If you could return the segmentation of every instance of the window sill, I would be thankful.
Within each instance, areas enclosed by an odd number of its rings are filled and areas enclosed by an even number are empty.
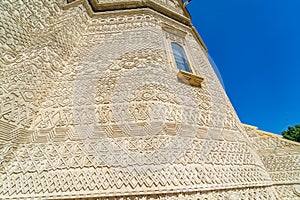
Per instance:
[[[178,80],[182,82],[193,86],[200,87],[201,87],[201,83],[202,83],[204,79],[201,77],[197,75],[184,71],[180,70],[177,75]]]

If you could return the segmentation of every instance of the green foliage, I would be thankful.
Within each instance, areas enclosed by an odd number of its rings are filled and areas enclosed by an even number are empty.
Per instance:
[[[288,130],[282,132],[283,137],[289,140],[296,141],[296,142],[300,142],[300,124],[297,125],[293,126],[295,127],[288,127]]]

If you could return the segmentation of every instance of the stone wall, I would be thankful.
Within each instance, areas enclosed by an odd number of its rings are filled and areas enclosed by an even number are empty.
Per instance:
[[[299,143],[288,140],[285,139],[281,136],[264,131],[258,130],[258,128],[253,126],[245,125],[246,130],[250,140],[254,148],[260,156],[264,165],[269,173],[273,181],[273,184],[281,199],[298,199],[300,196],[300,156],[300,145]]]
[[[282,168],[281,161],[272,161],[277,167],[274,172],[267,164],[269,158],[260,152],[267,148],[259,137],[252,137],[248,129],[241,124],[214,72],[206,56],[204,49],[191,24],[184,19],[188,17],[180,2],[176,6],[182,10],[180,18],[170,13],[163,15],[162,10],[173,10],[166,7],[147,6],[140,8],[103,12],[92,10],[97,1],[74,1],[69,4],[65,1],[24,1],[1,2],[1,28],[0,71],[0,181],[0,199],[27,199],[31,198],[50,199],[84,198],[163,199],[279,199],[297,193],[297,161],[293,161],[299,154],[299,148],[289,157],[283,157],[295,166],[278,174],[277,169]],[[193,74],[205,78],[200,88],[179,82],[177,78],[178,71],[172,55],[171,42],[175,42],[183,47],[186,52]],[[285,193],[283,188],[289,188],[289,193]]]

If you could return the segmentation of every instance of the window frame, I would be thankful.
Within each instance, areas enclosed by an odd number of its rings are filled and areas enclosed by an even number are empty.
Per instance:
[[[189,53],[188,46],[187,47],[185,38],[187,34],[187,32],[181,30],[173,27],[164,23],[163,22],[162,27],[165,37],[164,44],[165,42],[165,47],[167,51],[168,59],[170,63],[170,67],[172,67],[172,70],[177,71],[177,77],[178,81],[182,82],[189,85],[196,87],[201,87],[201,85],[204,80],[203,78],[195,73],[195,70],[193,64],[194,60],[190,58],[192,58]],[[190,73],[184,70],[180,70],[177,66],[177,64],[174,55],[172,45],[172,43],[175,43],[181,47],[185,56],[187,62],[188,68],[190,69]]]
[[[195,72],[192,62],[193,64],[193,60],[191,60],[191,55],[190,57],[188,49],[187,47],[185,38],[187,34],[188,33],[184,31],[169,25],[165,23],[164,22],[161,26],[165,36],[165,45],[167,52],[168,57],[171,65],[174,70],[176,70],[175,69],[180,71],[177,66],[173,53],[173,50],[171,44],[172,42],[176,43],[182,47],[184,51],[190,72],[188,73],[193,73]]]
[[[173,58],[173,62],[174,62],[177,69],[180,70],[185,71],[189,73],[193,73],[193,71],[190,64],[189,59],[187,55],[186,51],[184,47],[178,43],[173,41],[171,41],[171,46]],[[185,65],[183,70],[182,68],[181,70],[177,63],[175,56],[175,52],[173,46],[174,45],[175,45],[180,48],[180,50],[183,52],[179,52],[180,56],[184,58],[183,59],[187,62],[185,62],[186,66]],[[188,71],[184,69],[189,68],[188,69]]]

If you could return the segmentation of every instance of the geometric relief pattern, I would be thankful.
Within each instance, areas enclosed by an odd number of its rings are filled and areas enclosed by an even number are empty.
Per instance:
[[[157,171],[143,170],[137,170],[133,168],[130,170],[116,170],[105,167],[99,168],[70,168],[66,170],[41,172],[21,173],[13,173],[2,178],[3,184],[1,190],[3,195],[19,197],[29,196],[33,197],[40,193],[49,193],[54,196],[61,194],[67,197],[70,194],[88,194],[94,191],[103,191],[98,196],[117,195],[123,195],[124,191],[128,191],[132,194],[137,193],[141,194],[145,193],[158,191],[165,192],[162,188],[167,186],[175,190],[187,191],[192,190],[196,185],[198,191],[210,189],[239,188],[241,183],[237,184],[233,181],[237,180],[244,183],[249,187],[254,186],[260,186],[260,184],[249,184],[245,181],[261,181],[253,177],[259,175],[254,169],[249,169],[231,168],[224,171],[223,167],[216,169],[211,169],[201,166],[195,167],[188,165],[184,166],[178,165],[172,165],[171,167]],[[219,176],[235,177],[231,179],[227,179],[228,183],[226,183],[225,177],[212,177],[200,174],[217,174],[223,171]],[[221,186],[213,185],[218,182],[224,184]],[[248,177],[244,177],[246,173]]]
[[[247,145],[243,146],[238,143],[233,143],[219,142],[217,146],[204,159],[200,157],[201,145],[205,142],[202,140],[194,142],[191,148],[172,165],[167,165],[160,169],[153,167],[154,159],[148,160],[144,158],[144,163],[137,163],[137,160],[129,160],[133,158],[127,158],[133,166],[125,168],[121,166],[112,168],[107,166],[88,152],[86,148],[86,144],[74,142],[47,144],[36,144],[26,145],[20,148],[14,155],[10,165],[5,168],[6,173],[2,178],[2,194],[12,196],[25,195],[32,195],[40,193],[62,193],[68,197],[69,192],[74,193],[84,193],[95,190],[102,190],[102,195],[117,194],[119,189],[121,194],[125,191],[134,191],[138,193],[150,192],[154,192],[155,188],[161,191],[164,187],[176,189],[184,187],[183,191],[197,186],[198,190],[217,188],[238,187],[242,184],[245,186],[258,186],[264,184],[268,184],[269,179],[268,174],[256,167],[249,151],[247,157],[247,152],[239,152],[247,149]],[[104,155],[114,160],[125,159],[123,154],[119,159],[117,154],[112,154],[104,151],[100,158],[105,159]],[[140,147],[133,142],[129,145],[132,151],[136,150]],[[100,144],[105,149],[109,149],[109,144]],[[125,143],[123,139],[118,142],[119,147]],[[145,166],[141,168],[133,167],[139,164],[143,164]],[[160,155],[160,158],[168,158],[167,151],[165,155]],[[228,163],[220,159],[224,156],[228,161]],[[90,145],[97,145],[101,140],[95,142]],[[220,147],[225,152],[220,155]],[[229,159],[237,161],[231,163]],[[173,148],[174,154],[177,150]],[[152,167],[147,167],[147,165],[152,165]]]
[[[187,45],[190,50],[191,57],[191,61],[195,66],[195,74],[205,74],[205,85],[203,86],[204,94],[208,94],[206,90],[208,90],[210,95],[214,98],[213,102],[203,104],[205,109],[204,113],[206,113],[209,109],[213,111],[210,116],[201,115],[206,118],[202,120],[203,125],[211,127],[219,127],[230,130],[238,131],[242,131],[240,123],[237,116],[235,116],[233,109],[230,102],[226,96],[221,85],[220,84],[212,68],[209,66],[207,58],[200,46],[199,43],[190,36],[187,36]],[[201,99],[206,99],[209,97],[201,95]],[[220,115],[220,112],[223,112],[224,116]]]
[[[255,160],[251,154],[246,144],[242,144],[235,142],[227,142],[221,141],[216,143],[207,156],[203,157],[201,155],[201,151],[207,147],[206,141],[202,139],[195,139],[185,153],[177,152],[179,151],[180,143],[171,150],[166,148],[172,139],[170,136],[168,137],[158,137],[150,138],[142,143],[140,138],[122,138],[106,140],[97,140],[88,144],[90,149],[95,146],[99,146],[99,154],[100,159],[98,160],[89,152],[85,143],[72,142],[68,142],[48,144],[30,144],[20,146],[13,156],[9,156],[12,162],[5,166],[5,171],[9,173],[40,171],[82,167],[87,166],[106,166],[105,157],[109,157],[112,162],[116,163],[121,159],[128,159],[132,165],[148,165],[157,164],[158,160],[148,160],[146,154],[144,160],[139,160],[136,158],[130,157],[123,154],[112,154],[110,147],[113,143],[120,152],[123,149],[128,149],[128,155],[132,152],[140,152],[142,149],[150,155],[155,151],[162,149],[159,154],[158,158],[168,160],[173,154],[175,155],[179,154],[180,156],[175,162],[175,163],[184,165],[190,163],[212,165],[210,167],[226,165],[224,166],[237,165],[250,166],[255,164]]]
[[[283,158],[289,160],[288,170],[276,178],[278,170],[287,167],[279,157],[274,160],[267,153],[265,158],[262,152],[269,145],[257,140],[257,146],[252,142],[257,138],[251,138],[250,144],[247,136],[203,51],[192,35],[190,28],[149,9],[131,10],[124,12],[90,14],[85,5],[74,5],[67,9],[64,5],[65,1],[53,1],[41,2],[32,0],[1,4],[0,8],[4,17],[0,21],[6,28],[0,30],[4,37],[0,39],[1,48],[0,93],[0,183],[0,198],[44,198],[48,199],[65,198],[103,197],[128,195],[127,199],[276,199],[276,193],[271,186],[273,180],[296,184],[299,159],[295,152]],[[176,31],[188,33],[182,40],[197,75],[203,75],[205,82],[198,88],[178,82],[176,75],[177,71],[168,56],[172,54],[161,25],[166,24]],[[158,1],[178,9],[179,4],[175,1]],[[252,146],[262,155],[262,161],[257,155]],[[272,167],[266,164],[270,162],[276,166],[272,172]]]
[[[5,3],[0,5],[0,9],[3,9],[3,15],[0,21],[5,24],[5,28],[4,41],[10,41],[1,46],[0,52],[2,53],[2,58],[10,58],[1,62],[0,83],[1,83],[0,96],[1,101],[0,106],[0,119],[15,125],[21,128],[36,128],[30,126],[40,107],[46,106],[45,102],[50,95],[50,91],[56,87],[59,79],[71,69],[67,69],[66,62],[74,48],[76,41],[77,34],[83,26],[76,25],[76,21],[78,21],[82,15],[79,8],[73,9],[73,11],[65,13],[62,17],[60,6],[57,2],[51,1],[44,2],[30,1],[25,3],[21,1],[16,1],[12,3]],[[64,19],[69,19],[68,22],[62,20],[61,24],[55,24],[53,19]],[[14,52],[14,55],[5,55],[10,52]],[[74,24],[74,26],[69,25]]]
[[[170,11],[172,11],[178,14],[184,15],[182,8],[179,4],[179,2],[175,0],[166,0],[168,1],[160,0],[155,0],[153,1],[151,0],[146,1],[149,2],[149,5],[156,4],[156,6],[161,6],[165,7]],[[93,1],[91,5],[92,5],[94,10],[101,10],[101,6],[105,6],[104,7],[110,4],[113,4],[122,3],[126,5],[127,4],[132,4],[132,0],[95,0],[97,1]],[[138,5],[140,4],[139,0],[135,1],[135,4]]]
[[[1,14],[1,18],[0,22],[1,26],[1,46],[0,63],[7,65],[12,63],[16,61],[16,59],[22,55],[24,49],[29,47],[34,41],[35,37],[39,37],[37,33],[45,30],[49,24],[50,19],[59,15],[61,11],[60,6],[62,2],[61,0],[56,1],[50,0],[46,2],[32,1],[34,0],[25,1],[21,0],[19,1],[2,1],[0,6]]]
[[[274,188],[277,192],[280,199],[285,200],[296,200],[300,198],[300,192],[299,188],[300,188],[299,184],[297,185],[282,185],[274,186]]]
[[[298,144],[294,144],[292,147],[289,141],[283,141],[278,138],[271,138],[265,141],[260,139],[254,142],[261,147],[257,150],[261,155],[263,162],[270,174],[274,182],[283,183],[285,182],[290,183],[299,183],[300,173],[300,167],[299,165],[300,161],[299,148],[300,148]]]
[[[227,199],[230,200],[237,200],[241,199],[246,200],[262,200],[279,199],[275,192],[274,188],[270,187],[262,187],[260,188],[237,189],[214,191],[195,192],[183,193],[160,194],[155,195],[131,196],[101,198],[96,198],[82,199],[85,200],[105,200],[103,199],[112,200],[137,200],[141,199],[146,200],[176,200],[180,199],[185,200],[197,199],[202,200],[212,199],[221,200]]]
[[[299,189],[300,171],[300,146],[298,143],[286,140],[279,136],[266,132],[258,130],[256,127],[245,125],[245,128],[253,146],[259,154],[261,158],[263,163],[271,177],[275,185],[276,190],[280,196],[280,199],[298,199],[300,195]]]

